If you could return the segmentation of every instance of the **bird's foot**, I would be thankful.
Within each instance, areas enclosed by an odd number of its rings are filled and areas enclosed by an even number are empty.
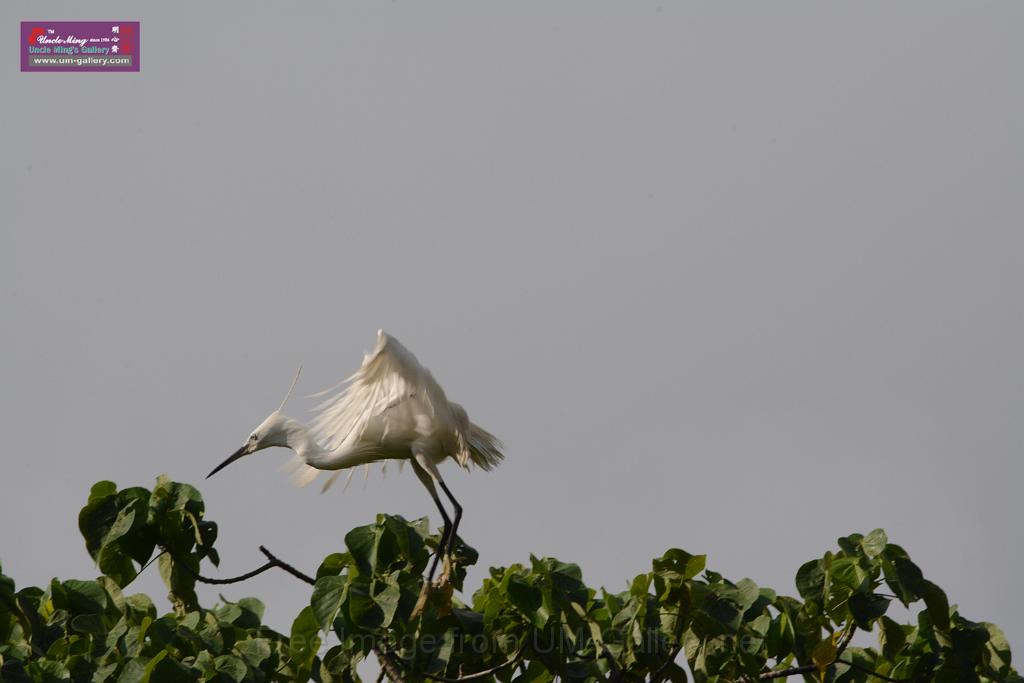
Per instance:
[[[453,569],[451,558],[448,554],[443,556],[441,573],[435,580],[425,580],[419,596],[409,618],[414,619],[420,616],[428,603],[436,595],[440,595],[442,599],[434,601],[436,606],[442,614],[450,612],[453,587],[450,580]]]
[[[425,581],[416,603],[410,614],[410,620],[420,617],[429,603],[437,614],[441,616],[451,613],[453,588],[448,581],[441,586],[434,582]]]
[[[441,574],[433,581],[433,586],[436,590],[450,585],[451,576],[453,568],[451,556],[449,554],[445,554],[442,559],[442,567]]]

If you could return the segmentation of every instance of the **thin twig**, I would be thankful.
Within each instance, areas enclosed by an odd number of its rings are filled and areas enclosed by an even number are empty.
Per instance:
[[[907,683],[912,679],[900,679],[889,677],[874,671],[867,667],[865,667],[852,661],[841,660],[837,660],[837,663],[843,664],[882,680],[891,683]]]
[[[616,659],[608,649],[603,640],[600,644],[602,649],[603,655],[609,662],[610,674],[608,680],[616,683],[620,683],[623,679],[623,673]]]
[[[260,546],[258,550],[266,556],[267,562],[261,566],[231,579],[209,579],[180,560],[167,550],[164,551],[198,582],[215,585],[234,584],[250,579],[273,567],[285,570],[299,580],[312,586],[316,586],[316,580],[291,565],[269,551],[264,546]],[[374,652],[380,661],[381,669],[381,676],[377,679],[379,683],[386,674],[392,683],[404,683],[404,679],[391,659],[380,647],[374,644]]]
[[[161,556],[167,552],[166,550],[162,550],[162,551],[153,557],[142,566],[136,576],[140,574],[154,562],[158,560]]]
[[[660,674],[671,664],[675,661],[681,651],[682,647],[681,645],[673,649],[667,660],[660,665],[656,670],[651,673],[650,680],[655,683],[659,680]]]
[[[214,585],[232,584],[252,578],[272,568],[279,568],[310,585],[315,585],[316,580],[275,556],[262,544],[258,549],[269,559],[266,563],[254,570],[232,578],[217,579],[202,576],[165,547],[160,554],[167,553],[187,573],[199,582]],[[505,662],[485,670],[457,677],[448,677],[427,673],[423,674],[425,678],[444,683],[456,683],[484,678],[519,661],[524,648],[520,647],[514,655]],[[903,683],[910,679],[895,679],[875,672],[854,662],[839,659],[854,635],[855,626],[851,625],[837,649],[836,657],[829,666],[841,663],[891,683]],[[378,682],[386,675],[392,683],[404,683],[404,678],[398,664],[391,655],[378,645],[374,645],[373,650],[382,666]],[[818,671],[817,665],[812,664],[759,674],[756,680],[771,680]],[[603,655],[608,659],[611,670],[609,681],[623,681],[623,672],[607,648],[603,646]],[[678,655],[681,648],[677,647],[670,656],[652,675],[652,680],[656,681],[658,676]],[[160,556],[156,555],[140,569],[140,573]]]
[[[273,562],[268,562],[256,569],[239,576],[231,578],[219,579],[205,577],[194,571],[185,563],[179,561],[178,565],[199,582],[212,585],[223,585],[237,583],[254,577],[275,566]]]
[[[485,670],[464,675],[457,677],[447,677],[426,673],[423,675],[427,678],[445,683],[456,683],[460,681],[465,681],[479,679],[493,674],[500,670],[516,663],[520,659],[521,649],[505,662]]]
[[[202,583],[213,585],[223,585],[237,583],[254,577],[272,568],[277,567],[289,573],[310,585],[315,585],[315,579],[305,574],[279,559],[262,545],[258,548],[268,558],[268,562],[256,569],[235,577],[222,579],[205,577],[193,570],[190,566],[168,550],[164,549],[178,565],[196,580]]]
[[[140,575],[154,562],[158,560],[161,556],[167,552],[166,550],[162,550],[162,551],[153,557],[143,565],[132,579],[122,586],[121,585],[122,590],[135,581],[138,577]]]
[[[815,664],[810,664],[778,671],[772,671],[763,673],[757,676],[756,680],[763,681],[815,672],[820,668]],[[848,631],[844,635],[837,649],[836,654],[832,662],[826,666],[832,666],[838,663],[847,663],[845,662],[840,662],[839,658],[845,650],[852,638],[857,627],[851,624]]]
[[[377,657],[382,669],[392,683],[404,683],[404,678],[397,664],[390,655],[381,647],[375,643],[372,648]]]
[[[813,664],[796,667],[792,667],[784,670],[767,672],[759,675],[755,680],[770,680],[778,678],[786,678],[790,676],[799,675],[818,671],[818,666]]]
[[[488,669],[456,677],[447,677],[440,675],[428,673],[422,674],[424,678],[445,683],[456,683],[484,678],[518,662],[524,650],[525,644],[520,646],[514,654],[506,661]],[[403,677],[398,660],[380,644],[374,644],[373,649],[383,669],[394,683],[403,683]]]
[[[273,566],[276,566],[289,573],[310,585],[315,585],[317,580],[305,574],[279,559],[262,545],[258,548],[270,561]]]

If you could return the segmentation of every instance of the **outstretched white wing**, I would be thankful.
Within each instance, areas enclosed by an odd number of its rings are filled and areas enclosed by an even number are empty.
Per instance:
[[[344,382],[340,390],[317,407],[317,415],[310,424],[315,437],[323,447],[333,450],[347,440],[351,443],[362,439],[369,429],[377,439],[421,429],[458,429],[445,394],[428,370],[420,364],[414,355],[393,337],[379,329],[377,342],[372,352],[366,356],[360,369]]]

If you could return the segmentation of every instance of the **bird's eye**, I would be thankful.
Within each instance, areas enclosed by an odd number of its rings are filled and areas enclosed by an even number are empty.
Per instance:
[[[256,441],[257,440],[257,436],[258,435],[254,434],[250,436],[250,440],[252,441]]]

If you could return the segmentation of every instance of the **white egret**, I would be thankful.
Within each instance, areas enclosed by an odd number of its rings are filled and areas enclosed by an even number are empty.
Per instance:
[[[470,421],[463,407],[450,401],[429,371],[396,339],[379,330],[375,349],[365,357],[359,370],[349,378],[316,396],[337,392],[317,407],[317,414],[308,427],[280,413],[298,378],[298,373],[283,403],[253,431],[243,446],[209,473],[207,478],[244,456],[274,446],[288,447],[295,452],[293,479],[300,485],[308,484],[323,470],[335,471],[321,490],[326,491],[342,470],[386,460],[408,461],[438,507],[444,523],[441,540],[429,572],[428,581],[432,580],[441,557],[446,560],[440,583],[447,580],[448,562],[463,510],[442,478],[437,466],[449,457],[468,470],[470,463],[489,471],[503,459],[502,445],[496,437]],[[438,494],[438,485],[450,501],[454,511],[454,519],[450,518]]]

